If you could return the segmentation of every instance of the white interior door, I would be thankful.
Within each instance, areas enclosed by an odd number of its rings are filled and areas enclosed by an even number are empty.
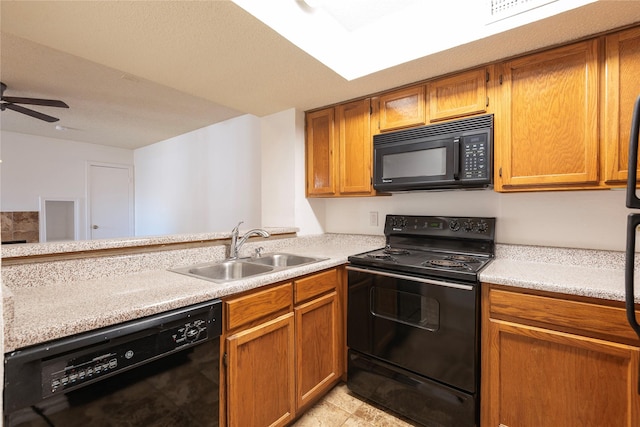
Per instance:
[[[131,166],[121,165],[89,164],[88,198],[89,202],[89,231],[87,235],[92,239],[103,239],[134,236],[133,197],[133,171]]]

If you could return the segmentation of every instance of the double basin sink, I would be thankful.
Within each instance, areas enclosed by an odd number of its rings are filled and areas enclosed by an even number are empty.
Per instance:
[[[303,256],[285,253],[271,253],[253,258],[244,258],[221,261],[174,269],[171,271],[219,283],[223,283],[263,274],[279,271],[289,268],[295,267],[326,260],[328,258],[322,258]]]

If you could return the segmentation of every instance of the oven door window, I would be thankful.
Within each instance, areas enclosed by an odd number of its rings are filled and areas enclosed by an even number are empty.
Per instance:
[[[371,288],[370,301],[370,310],[373,315],[430,331],[434,332],[439,329],[440,312],[439,304],[436,299],[423,295],[400,291],[392,289],[375,286]]]

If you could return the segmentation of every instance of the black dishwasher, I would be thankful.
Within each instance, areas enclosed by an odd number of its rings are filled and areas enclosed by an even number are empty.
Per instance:
[[[219,426],[219,350],[222,325],[220,300],[198,304],[19,350],[5,354],[4,391],[4,423],[5,427],[20,426]]]

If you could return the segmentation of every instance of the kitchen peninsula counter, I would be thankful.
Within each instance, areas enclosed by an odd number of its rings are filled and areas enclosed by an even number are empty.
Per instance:
[[[241,256],[248,256],[257,247],[264,247],[264,252],[284,252],[326,258],[322,261],[225,283],[217,283],[172,272],[167,269],[225,259],[224,246],[178,250],[169,252],[108,256],[104,258],[76,259],[2,267],[4,295],[4,336],[5,352],[127,321],[252,289],[345,264],[349,255],[378,248],[384,245],[384,236],[327,235],[249,241],[243,246]],[[64,278],[74,269],[102,269],[115,271],[97,271],[98,277],[91,278],[75,277]],[[142,267],[141,271],[130,273],[121,271]]]
[[[256,247],[264,246],[264,252],[284,252],[326,258],[322,261],[221,284],[176,273],[168,269],[224,259],[226,247],[222,245],[208,245],[191,248],[182,247],[155,252],[125,253],[85,258],[76,253],[69,259],[41,260],[28,264],[29,255],[22,258],[23,264],[4,266],[6,252],[3,252],[4,343],[6,352],[75,334],[234,294],[345,264],[348,256],[385,246],[384,236],[329,234],[314,236],[291,237],[290,230],[283,229],[281,238],[250,240],[243,248],[241,256],[249,256]],[[480,275],[481,282],[566,294],[578,295],[618,301],[624,301],[624,252],[507,245],[496,245],[496,258]],[[640,302],[640,286],[636,286],[636,302]]]

